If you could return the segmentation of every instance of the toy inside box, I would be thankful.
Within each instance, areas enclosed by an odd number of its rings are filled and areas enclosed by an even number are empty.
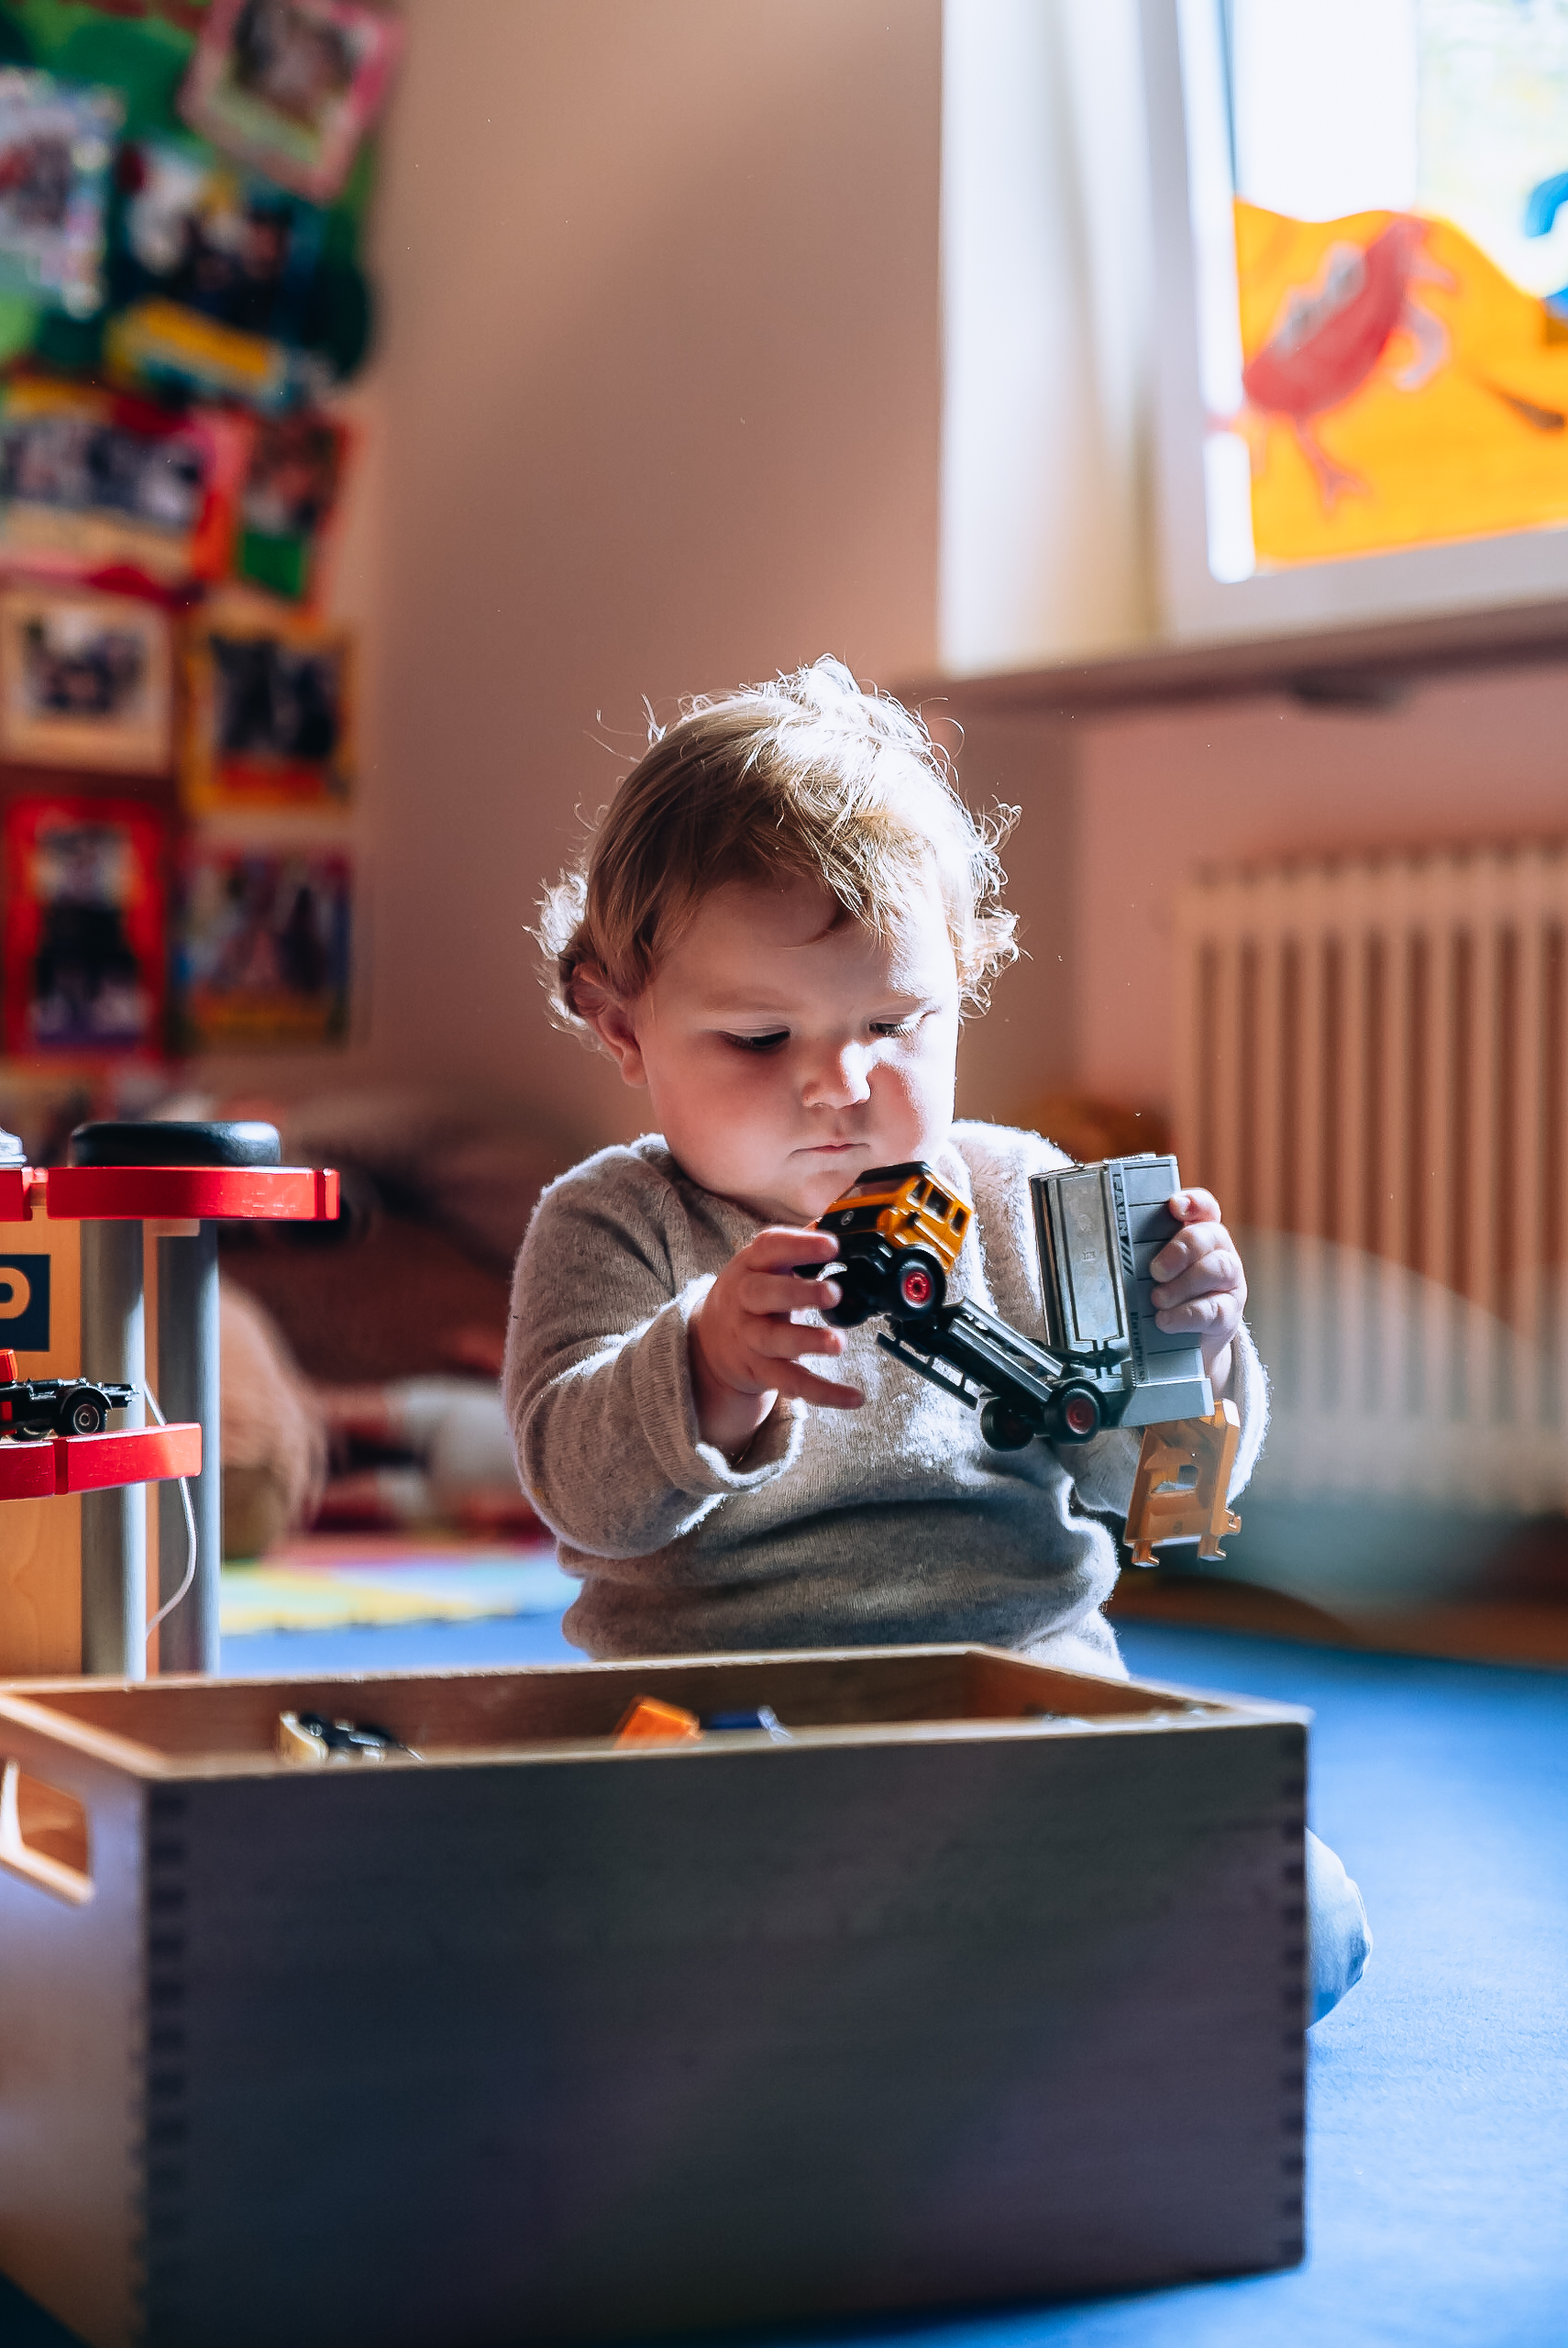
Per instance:
[[[0,2267],[95,2348],[274,2348],[282,2338],[359,2348],[579,2339],[1124,2287],[1290,2264],[1301,2256],[1305,1714],[1058,1671],[987,1648],[929,1647],[320,1680],[32,1681],[0,1690]],[[405,1750],[303,1767],[279,1754],[282,1715],[373,1725]],[[616,1728],[640,1698],[696,1715],[701,1734],[616,1744]]]

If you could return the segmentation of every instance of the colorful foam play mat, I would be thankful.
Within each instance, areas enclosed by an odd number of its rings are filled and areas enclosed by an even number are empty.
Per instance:
[[[304,1537],[262,1562],[225,1566],[221,1589],[221,1629],[226,1637],[279,1630],[321,1631],[353,1626],[559,1613],[577,1594],[579,1585],[559,1570],[551,1541],[480,1544],[458,1538]]]

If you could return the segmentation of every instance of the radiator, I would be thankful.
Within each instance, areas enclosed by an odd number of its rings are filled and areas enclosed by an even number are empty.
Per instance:
[[[1493,1505],[1562,1506],[1565,1484],[1561,1268],[1568,1223],[1565,936],[1568,933],[1568,843],[1253,869],[1201,879],[1180,896],[1176,1131],[1184,1174],[1215,1191],[1236,1226],[1336,1244],[1270,1258],[1291,1266],[1296,1294],[1266,1298],[1282,1437],[1301,1465],[1297,1481],[1370,1476]]]

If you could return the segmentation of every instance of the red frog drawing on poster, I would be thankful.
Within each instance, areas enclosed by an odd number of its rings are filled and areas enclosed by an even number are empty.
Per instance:
[[[1423,282],[1454,291],[1459,281],[1424,250],[1430,225],[1409,216],[1397,216],[1365,246],[1339,241],[1329,248],[1315,282],[1288,289],[1268,338],[1243,369],[1242,382],[1249,406],[1259,418],[1286,423],[1313,471],[1327,512],[1342,493],[1370,493],[1365,481],[1331,459],[1316,436],[1315,420],[1346,404],[1365,386],[1397,334],[1404,333],[1415,343],[1414,354],[1390,378],[1401,391],[1418,392],[1450,357],[1449,333],[1442,320],[1421,304],[1415,289]]]

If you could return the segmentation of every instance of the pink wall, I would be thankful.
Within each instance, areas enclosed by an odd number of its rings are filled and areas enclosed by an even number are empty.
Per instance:
[[[1061,730],[1022,718],[1000,719],[969,711],[962,685],[955,685],[944,701],[922,703],[934,730],[944,705],[963,725],[956,750],[961,787],[977,809],[1006,804],[1020,809],[1020,820],[1002,849],[1008,903],[1017,916],[1020,959],[996,980],[989,1013],[967,1024],[959,1052],[959,1113],[1035,1126],[1041,1096],[1071,1081],[1076,1071],[1076,877],[1079,849],[1077,747]]]
[[[1175,1043],[1173,916],[1177,890],[1209,865],[1463,842],[1505,841],[1568,834],[1568,664],[1471,674],[1418,686],[1390,712],[1309,709],[1282,696],[1194,703],[1066,723],[1052,718],[995,720],[966,711],[964,687],[951,689],[950,709],[966,726],[962,767],[966,791],[1021,802],[1023,815],[1008,861],[1032,958],[999,982],[989,1032],[977,1029],[966,1042],[970,1102],[993,1113],[1021,1117],[1043,1091],[1070,1087],[1130,1104],[1169,1107]]]
[[[1507,841],[1568,830],[1568,666],[1469,676],[1420,687],[1388,714],[1318,711],[1275,698],[1131,715],[1093,726],[1082,745],[1077,791],[1081,925],[1077,949],[1078,1067],[1092,1086],[1119,1097],[1169,1102],[1173,1047],[1172,908],[1176,887],[1209,865],[1465,841]]]
[[[381,482],[370,710],[376,907],[372,1032],[355,1073],[468,1080],[523,1095],[586,1139],[637,1129],[640,1104],[601,1063],[547,1028],[525,931],[538,890],[645,738],[644,694],[667,716],[679,693],[727,686],[833,650],[878,681],[930,668],[934,657],[939,410],[938,285],[940,0],[667,0],[641,8],[618,0],[411,0],[409,54],[388,138],[376,232],[386,317],[375,389]]]

